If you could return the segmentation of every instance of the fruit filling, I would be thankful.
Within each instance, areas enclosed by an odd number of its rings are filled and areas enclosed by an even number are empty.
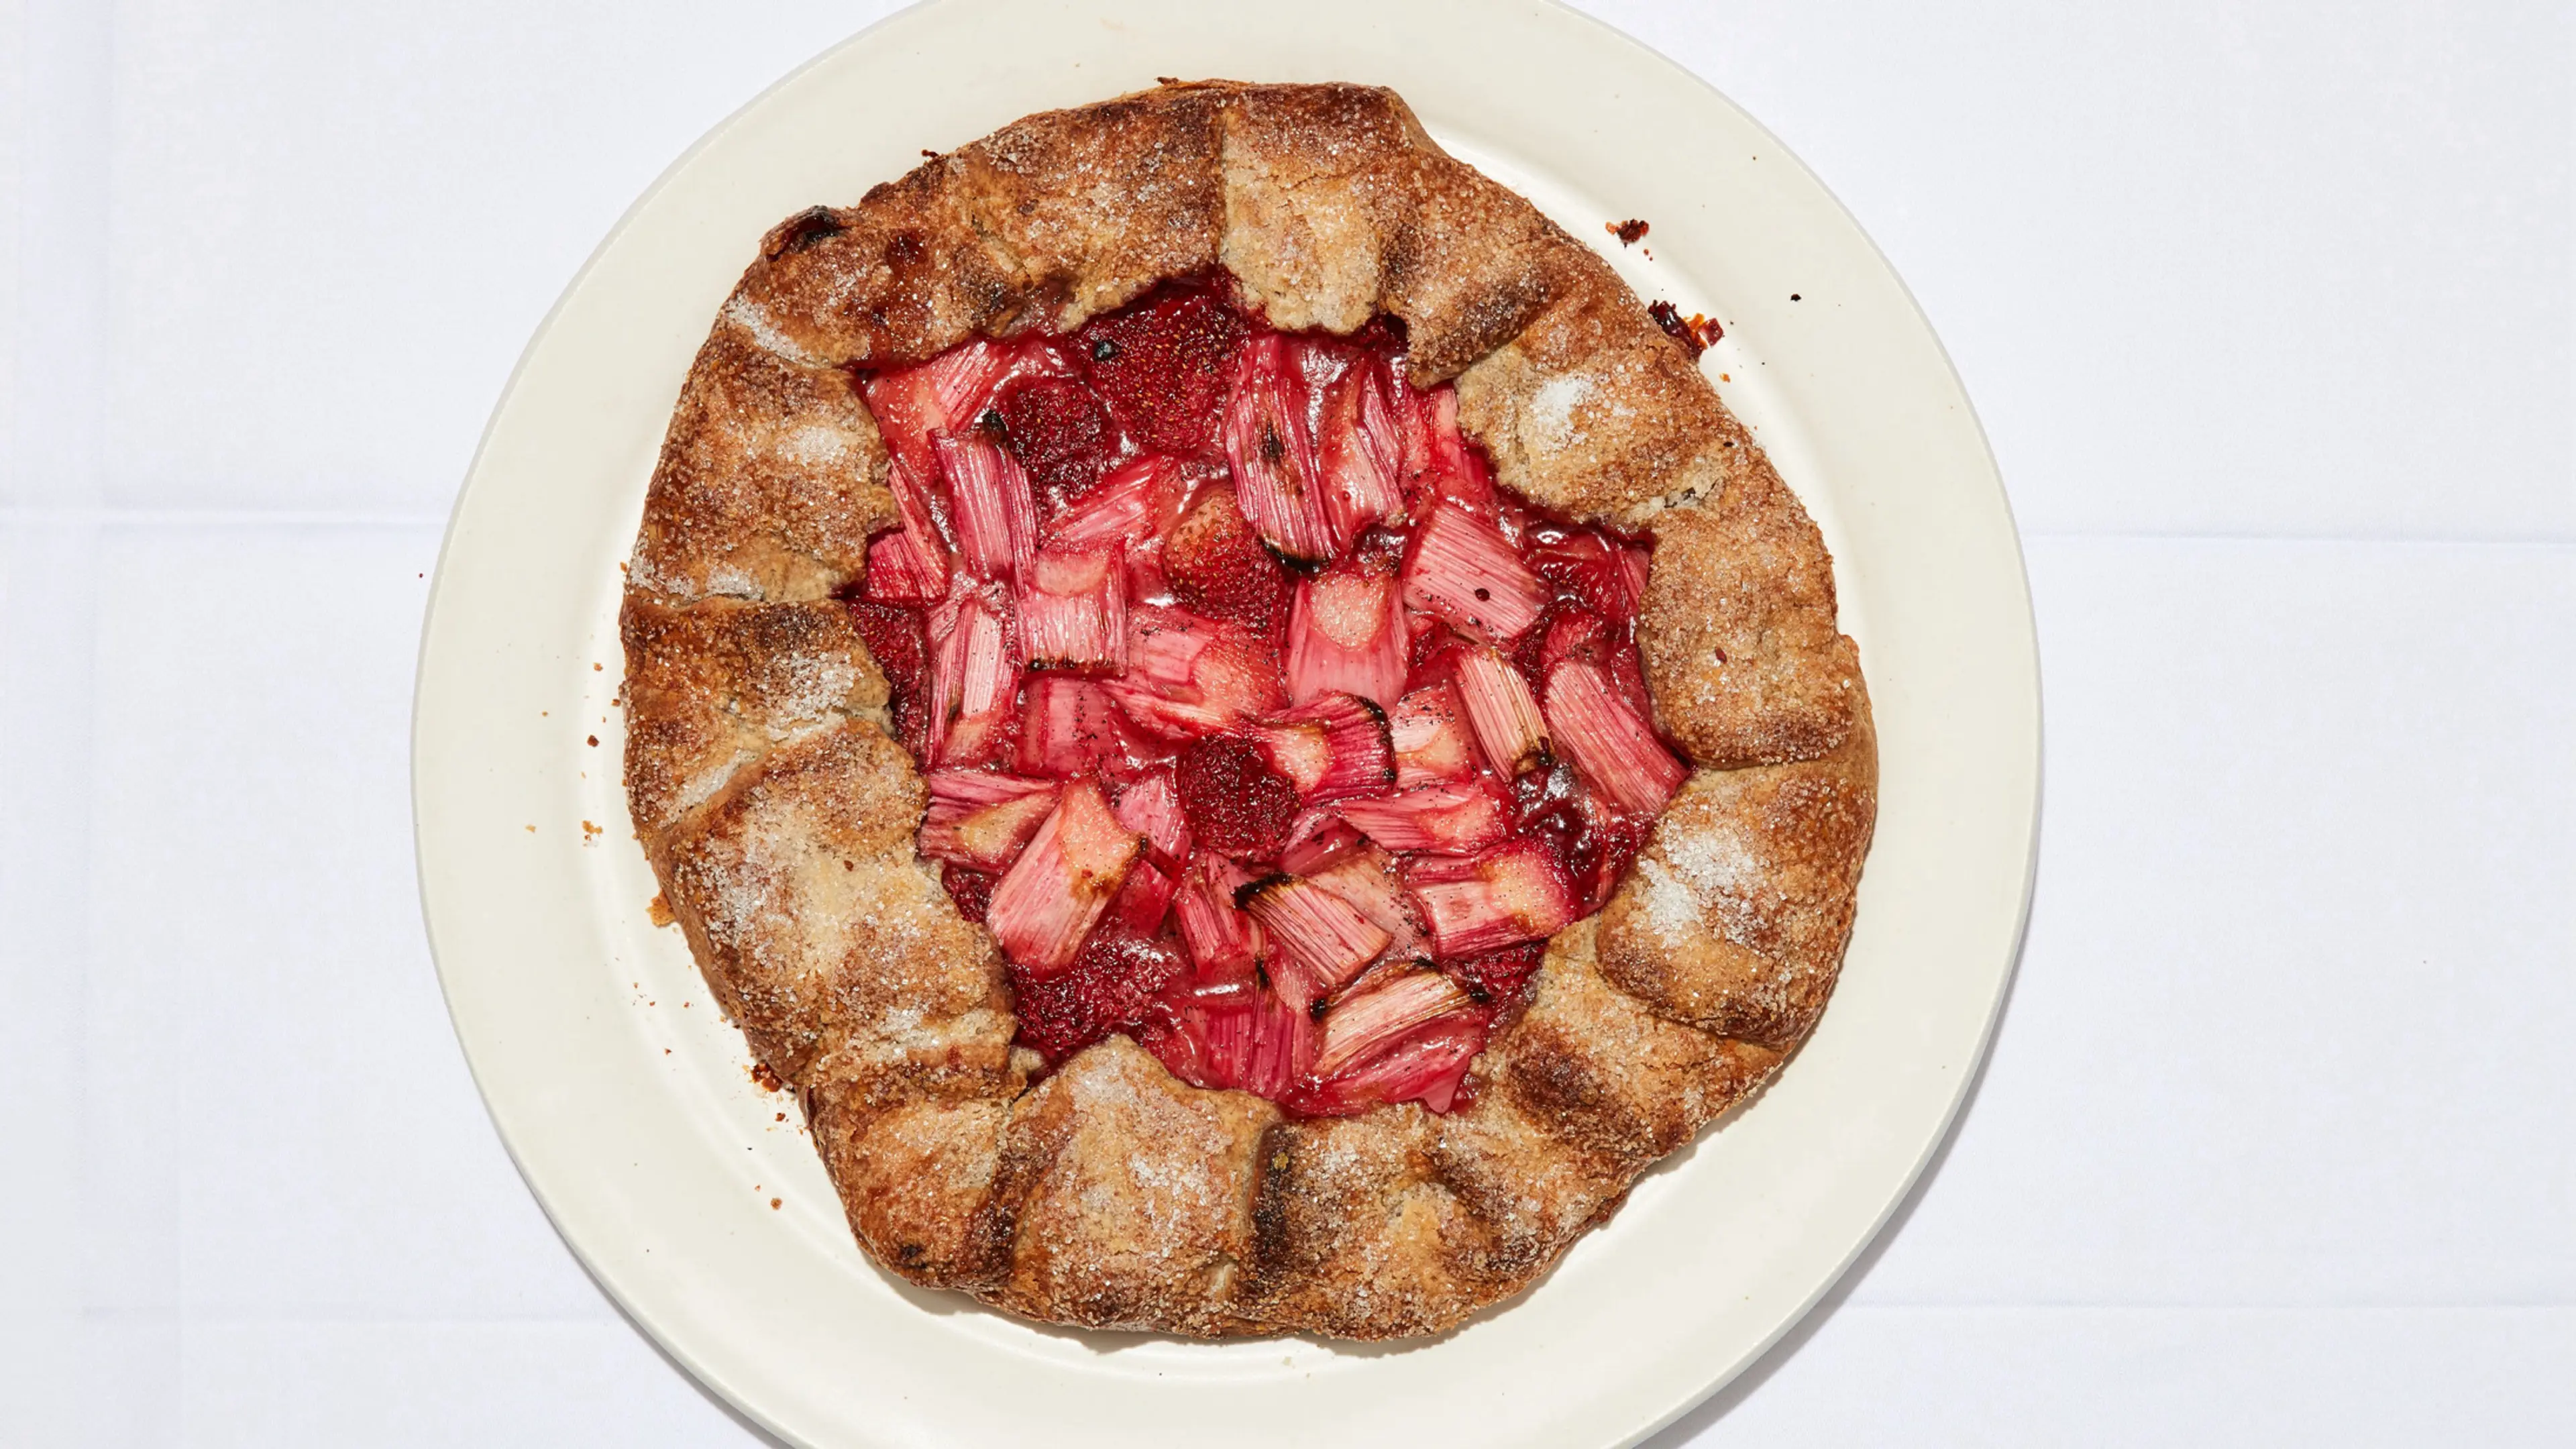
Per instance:
[[[1383,319],[1349,337],[1278,333],[1237,303],[1224,278],[1167,285],[1069,335],[967,343],[926,363],[862,378],[888,449],[899,524],[874,538],[850,611],[890,682],[892,725],[929,780],[919,844],[963,912],[987,925],[1009,963],[1021,1042],[1052,1065],[1112,1033],[1126,1033],[1194,1085],[1252,1090],[1300,1116],[1345,1114],[1404,1100],[1449,1112],[1488,1033],[1520,1005],[1549,935],[1602,906],[1686,769],[1656,729],[1632,635],[1649,559],[1644,541],[1552,516],[1497,487],[1484,454],[1460,433],[1453,389],[1409,384],[1400,325]]]

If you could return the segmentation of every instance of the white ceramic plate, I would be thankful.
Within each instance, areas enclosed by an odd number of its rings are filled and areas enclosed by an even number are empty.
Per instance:
[[[1725,1382],[1796,1321],[1859,1253],[1938,1145],[1977,1065],[2014,961],[2032,869],[2039,771],[2036,649],[2017,543],[1993,464],[1958,382],[1924,319],[1857,225],[1778,143],[1704,83],[1602,26],[1547,4],[1447,0],[1307,0],[1256,9],[1179,0],[952,0],[899,14],[791,76],[715,131],[642,198],[569,288],[510,381],[456,507],[425,628],[415,726],[415,806],[425,917],[457,1030],[496,1124],[535,1194],[593,1274],[682,1364],[786,1439],[817,1444],[1614,1444],[1641,1438]],[[1433,1343],[1365,1349],[1288,1340],[1225,1344],[1044,1330],[893,1280],[861,1256],[789,1103],[750,1082],[741,1037],[716,1015],[679,936],[647,920],[655,885],[630,833],[618,779],[619,579],[667,415],[694,350],[765,227],[810,203],[842,201],[1022,114],[1149,86],[1160,75],[1391,83],[1441,140],[1605,251],[1642,293],[1722,318],[1728,335],[1703,364],[1822,524],[1875,701],[1884,763],[1880,821],[1842,984],[1812,1041],[1766,1095],[1640,1183],[1629,1203],[1531,1294]],[[1620,249],[1602,223],[1635,215],[1653,224],[1644,248]]]

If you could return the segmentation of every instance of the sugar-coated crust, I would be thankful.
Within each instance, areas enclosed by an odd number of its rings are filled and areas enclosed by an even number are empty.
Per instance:
[[[1694,365],[1602,261],[1510,192],[1442,153],[1391,91],[1205,82],[1029,117],[874,189],[854,207],[806,211],[774,228],[720,316],[685,385],[647,499],[625,610],[628,790],[639,834],[701,968],[767,1068],[795,1087],[859,1241],[889,1271],[1048,1322],[1214,1336],[1292,1331],[1372,1339],[1439,1333],[1526,1287],[1621,1202],[1637,1175],[1766,1082],[1814,1025],[1838,970],[1875,809],[1875,748],[1854,648],[1837,628],[1830,560],[1811,521]],[[1657,545],[1638,633],[1660,722],[1698,765],[1606,910],[1551,940],[1527,1001],[1494,1032],[1449,1114],[1407,1104],[1344,1119],[1290,1120],[1257,1096],[1189,1087],[1120,1035],[1033,1084],[1037,1059],[1014,1046],[1008,979],[988,932],[962,919],[913,845],[926,794],[915,761],[886,734],[884,682],[834,597],[860,578],[867,535],[893,521],[884,452],[850,370],[920,361],[973,336],[1069,329],[1168,278],[1223,269],[1275,327],[1349,332],[1382,311],[1404,320],[1416,382],[1456,381],[1461,419],[1511,489],[1577,517],[1652,531]]]

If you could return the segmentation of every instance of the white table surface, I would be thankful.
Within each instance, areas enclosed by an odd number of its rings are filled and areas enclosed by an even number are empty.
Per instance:
[[[2036,911],[1990,1069],[1928,1180],[1854,1273],[1783,1346],[1657,1444],[2576,1443],[2576,417],[2571,10],[2568,4],[1594,3],[1588,7],[1706,76],[1782,135],[1851,206],[1922,300],[1982,409],[2025,533],[2046,671],[2047,799]],[[410,863],[405,723],[426,571],[477,433],[523,342],[596,240],[672,156],[779,74],[883,11],[866,4],[488,0],[432,6],[285,0],[0,0],[0,1185],[0,1444],[738,1444],[757,1438],[656,1353],[583,1275],[516,1178],[464,1073],[423,946]]]

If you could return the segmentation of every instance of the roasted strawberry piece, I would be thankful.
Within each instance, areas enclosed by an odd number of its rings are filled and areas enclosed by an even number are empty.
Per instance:
[[[1266,941],[1276,948],[1268,964],[1273,985],[1290,1004],[1303,1009],[1357,975],[1388,946],[1393,936],[1342,897],[1310,880],[1274,874],[1239,890],[1241,906],[1260,924]]]
[[[1332,692],[1361,696],[1389,709],[1402,694],[1408,655],[1396,577],[1345,562],[1297,582],[1287,637],[1286,672],[1290,696],[1302,703]]]
[[[1240,353],[1222,419],[1225,449],[1244,518],[1267,545],[1291,564],[1318,565],[1336,556],[1338,543],[1327,514],[1319,464],[1307,422],[1309,389],[1283,337],[1270,333],[1250,340]]]
[[[889,709],[899,741],[917,757],[928,757],[931,684],[928,649],[923,617],[917,612],[861,599],[849,602],[849,615],[889,686]]]
[[[1494,522],[1446,502],[1424,513],[1413,535],[1402,579],[1406,605],[1436,616],[1463,633],[1493,644],[1508,645],[1538,620],[1549,598],[1543,583],[1529,571]]]
[[[1488,779],[1433,783],[1386,798],[1347,800],[1337,807],[1344,818],[1387,850],[1461,855],[1476,852],[1502,839],[1510,829],[1510,798],[1503,789]]]
[[[1056,548],[1037,551],[1020,571],[1016,599],[1022,656],[1030,668],[1113,674],[1124,667],[1126,636],[1126,578],[1121,547],[1111,545],[1087,550]]]
[[[1014,768],[1022,775],[1067,779],[1096,771],[1108,774],[1124,773],[1153,750],[1133,735],[1128,720],[1105,689],[1093,681],[1057,674],[1041,674],[1029,679]]]
[[[1337,549],[1345,547],[1369,524],[1382,520],[1402,520],[1406,511],[1399,480],[1403,449],[1403,432],[1396,419],[1392,383],[1382,362],[1362,354],[1325,389],[1317,442],[1326,514]]]
[[[1037,377],[1021,380],[1003,390],[988,417],[998,422],[1002,444],[1024,469],[1047,504],[1048,513],[1093,489],[1118,445],[1116,430],[1087,387],[1070,377]]]
[[[1173,901],[1173,917],[1202,983],[1250,981],[1264,942],[1258,924],[1235,904],[1235,894],[1255,879],[1221,855],[1201,851],[1187,866]]]
[[[1236,622],[1264,636],[1271,635],[1286,615],[1291,578],[1279,561],[1267,550],[1239,510],[1235,491],[1222,486],[1206,488],[1165,540],[1161,553],[1163,571],[1175,598],[1183,607],[1208,617]]]
[[[1460,653],[1456,666],[1456,685],[1482,756],[1507,778],[1537,766],[1546,758],[1549,742],[1544,715],[1530,685],[1521,673],[1490,650],[1478,649]]]
[[[1569,659],[1556,665],[1548,678],[1545,711],[1552,737],[1589,786],[1617,808],[1632,814],[1655,815],[1681,784],[1688,771],[1613,686],[1602,669],[1581,660]]]
[[[1374,703],[1350,694],[1328,694],[1285,714],[1252,726],[1249,733],[1262,747],[1273,769],[1296,786],[1304,803],[1311,805],[1385,792],[1393,783],[1394,767],[1385,714]]]
[[[1119,790],[1113,807],[1122,824],[1146,838],[1156,863],[1166,871],[1177,871],[1190,852],[1192,840],[1171,769],[1163,768],[1141,774]]]
[[[1545,943],[1532,941],[1444,964],[1446,968],[1479,1003],[1491,1005],[1498,1013],[1511,1011],[1521,1003],[1526,987],[1544,957]]]
[[[1240,1089],[1276,1099],[1285,1095],[1306,1072],[1314,1056],[1319,1033],[1308,1014],[1292,1008],[1269,990],[1236,987],[1188,993],[1176,1002],[1171,1023],[1149,1025],[1138,1040],[1179,1079],[1210,1090]]]
[[[1218,420],[1237,353],[1248,331],[1242,316],[1211,290],[1173,286],[1139,303],[1095,319],[1075,335],[1074,345],[1092,385],[1127,432],[1145,450],[1184,458],[1215,455]]]
[[[1181,752],[1175,777],[1184,812],[1197,843],[1236,858],[1274,859],[1299,808],[1296,787],[1272,769],[1256,745],[1236,737],[1221,736],[1195,742]]]
[[[1058,786],[1053,782],[971,770],[936,770],[927,777],[928,805],[918,838],[922,855],[995,873],[1007,867],[1054,807]]]
[[[1107,918],[1140,933],[1151,934],[1160,928],[1173,902],[1178,885],[1177,877],[1155,866],[1150,859],[1140,859],[1133,867],[1111,905]]]
[[[1095,784],[1085,779],[1064,787],[1056,806],[994,889],[986,922],[1008,959],[1028,973],[1042,978],[1070,967],[1090,931],[1117,894],[1146,846],[1142,837],[1121,824]]]
[[[1035,505],[1026,473],[987,436],[971,434],[934,438],[934,446],[948,485],[961,562],[968,572],[982,580],[1011,582],[1035,550]]]
[[[1152,733],[1168,739],[1187,740],[1236,728],[1285,705],[1285,689],[1274,646],[1239,626],[1211,620],[1176,609],[1140,606],[1129,609],[1128,672],[1106,686],[1129,716]]]
[[[995,878],[992,874],[950,864],[942,867],[941,876],[943,886],[963,918],[971,922],[982,923],[985,919]]]
[[[1007,604],[998,586],[988,586],[952,597],[933,608],[928,617],[932,675],[928,741],[932,758],[940,765],[975,765],[995,758],[1011,716],[1019,681],[1017,658],[1011,646]]]
[[[1546,938],[1575,918],[1578,904],[1559,864],[1545,846],[1530,840],[1514,840],[1468,858],[1421,855],[1406,863],[1406,881],[1423,910],[1436,951],[1443,957],[1472,956],[1519,942]]]
[[[1044,546],[1073,550],[1116,546],[1140,552],[1173,530],[1187,489],[1178,465],[1162,455],[1146,455],[1126,462],[1101,479],[1097,487],[1048,519],[1039,535]]]
[[[1489,1028],[1486,1010],[1471,1005],[1448,1010],[1418,1024],[1391,1045],[1375,1049],[1375,1055],[1356,1058],[1330,1075],[1314,1072],[1282,1104],[1302,1116],[1350,1115],[1391,1103],[1419,1100],[1433,1112],[1446,1113],[1458,1104],[1457,1093],[1471,1062],[1484,1045]],[[1344,1027],[1343,1040],[1356,1042],[1355,1027]]]
[[[1398,788],[1409,789],[1428,784],[1464,780],[1476,774],[1481,762],[1464,706],[1452,682],[1444,682],[1405,693],[1390,712],[1390,735],[1396,763]]]
[[[1052,973],[1034,972],[1015,962],[1010,970],[1019,1040],[1054,1064],[1116,1031],[1135,1031],[1155,1013],[1157,997],[1186,976],[1187,967],[1176,948],[1162,937],[1135,932],[1112,920],[1092,933],[1068,968]]]

